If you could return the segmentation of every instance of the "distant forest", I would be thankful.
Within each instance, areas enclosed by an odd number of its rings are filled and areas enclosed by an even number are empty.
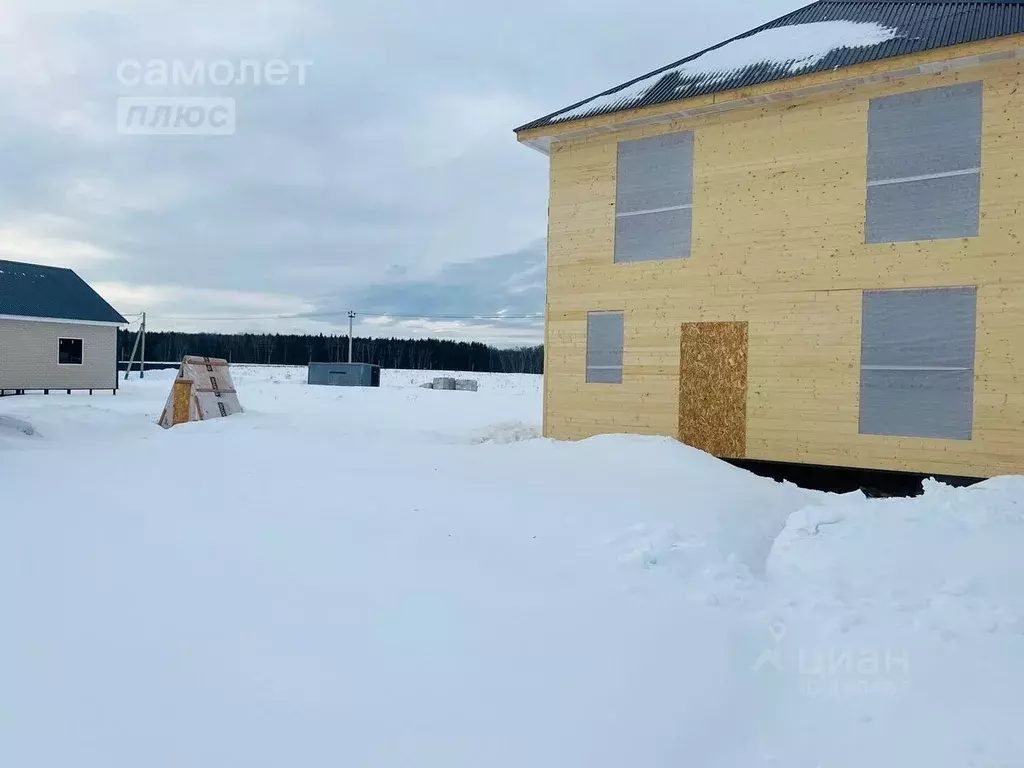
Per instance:
[[[146,360],[158,362],[180,361],[185,355],[217,357],[236,363],[304,365],[310,362],[336,362],[348,360],[348,342],[347,336],[147,332],[146,339]],[[434,339],[360,338],[353,339],[353,361],[371,363],[387,368],[446,370],[476,372],[543,373],[543,346],[502,349],[480,343],[458,342]],[[135,331],[118,331],[118,360],[129,360],[135,339]]]

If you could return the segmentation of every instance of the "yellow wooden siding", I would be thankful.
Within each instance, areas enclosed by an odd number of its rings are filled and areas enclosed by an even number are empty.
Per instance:
[[[934,74],[848,89],[802,102],[769,105],[553,146],[551,161],[545,431],[550,436],[572,439],[619,431],[678,436],[680,329],[683,322],[749,321],[749,376],[747,454],[749,458],[973,475],[1024,471],[1024,181],[1024,96],[1021,63],[1009,60],[953,74]],[[980,237],[976,238],[880,245],[864,244],[868,99],[876,96],[975,80],[984,82]],[[973,440],[966,441],[858,435],[861,291],[870,289],[978,285],[978,322]],[[613,264],[616,141],[687,129],[695,130],[693,255],[684,261]],[[625,320],[624,380],[621,385],[585,384],[586,311],[623,309]]]

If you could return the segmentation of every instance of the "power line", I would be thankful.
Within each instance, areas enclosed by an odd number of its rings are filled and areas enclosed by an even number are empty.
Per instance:
[[[482,319],[500,320],[507,319],[543,319],[544,313],[538,313],[518,315],[499,314],[487,315],[442,315],[420,314],[408,314],[385,312],[374,312],[355,310],[356,314],[368,316],[382,316],[393,317],[401,319],[451,319],[455,320]]]
[[[352,310],[357,315],[367,317],[384,317],[402,319],[445,320],[537,320],[545,318],[543,313],[523,314],[518,315],[500,314],[486,315],[482,314],[460,315],[420,313],[399,313],[379,311]],[[170,316],[150,313],[149,317],[164,320],[191,321],[229,321],[313,319],[348,315],[350,309],[333,311],[290,314],[239,316]]]

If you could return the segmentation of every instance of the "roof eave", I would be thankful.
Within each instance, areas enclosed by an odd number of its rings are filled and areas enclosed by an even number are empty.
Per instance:
[[[515,131],[519,142],[548,155],[556,143],[580,140],[658,124],[670,123],[754,106],[801,99],[855,86],[875,84],[908,77],[954,71],[961,71],[1003,60],[1024,59],[1024,33],[884,59],[887,68],[879,69],[880,62],[869,62],[823,73],[811,73],[751,87],[626,110],[614,111]]]
[[[119,327],[123,325],[131,324],[118,313],[119,320],[96,320],[69,318],[45,317],[32,315],[6,314],[0,313],[0,320],[10,320],[36,322],[102,326]]]
[[[548,135],[543,135],[536,137],[526,137],[517,134],[517,139],[520,143],[545,155],[550,155],[551,147],[554,139]]]

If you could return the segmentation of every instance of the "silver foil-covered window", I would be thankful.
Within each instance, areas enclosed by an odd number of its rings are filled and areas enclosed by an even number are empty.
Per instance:
[[[863,293],[860,401],[860,434],[970,440],[972,435],[974,367],[976,326],[976,289],[972,287],[940,289],[868,291]]]
[[[871,99],[869,113],[866,243],[887,243],[977,236],[979,231],[982,115],[982,82],[964,84],[916,91]]]
[[[693,147],[693,132],[680,132],[655,137],[620,142],[618,146],[614,262],[631,262],[688,258],[691,251],[692,223]]]
[[[587,323],[586,382],[591,383],[621,383],[623,371],[624,327],[624,315],[622,311],[596,311],[587,313]]]

